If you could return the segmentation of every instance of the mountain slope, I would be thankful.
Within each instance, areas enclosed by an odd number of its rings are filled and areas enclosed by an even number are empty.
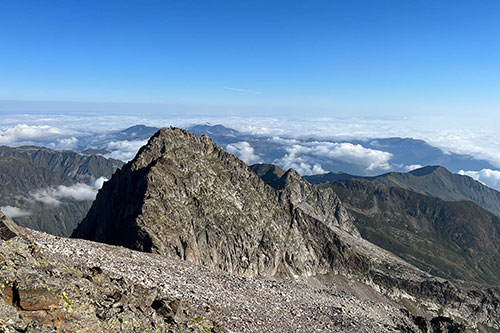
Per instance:
[[[350,212],[355,216],[355,223],[364,238],[394,253],[420,268],[433,274],[447,278],[457,278],[466,280],[496,284],[500,283],[500,219],[471,201],[451,202],[427,196],[401,188],[358,179],[337,181],[319,186],[331,188],[337,193]]]
[[[405,173],[393,172],[373,177],[366,177],[332,173],[322,175],[306,176],[304,178],[313,184],[317,184],[335,181],[345,179],[365,179],[380,184],[398,187],[410,190],[415,192],[449,201],[472,201],[500,217],[500,192],[490,188],[473,179],[470,177],[451,173],[446,168],[438,166],[428,166]]]
[[[328,279],[334,286],[310,286],[244,278],[218,270],[213,270],[184,261],[168,259],[163,256],[133,251],[123,248],[81,240],[62,238],[16,227],[0,214],[0,285],[0,330],[7,332],[67,332],[82,329],[98,332],[270,332],[325,331],[354,332],[416,332],[439,331],[461,332],[465,326],[448,317],[413,315],[399,304],[386,298],[360,283],[333,276]],[[3,224],[12,229],[7,238]]]
[[[469,200],[476,203],[500,217],[500,192],[490,188],[467,176],[453,174],[443,167],[433,166],[429,166],[420,169],[414,170],[408,173],[391,173],[376,178],[376,181],[385,184],[409,189],[413,191],[432,196],[449,201],[456,201]]]
[[[289,199],[268,186],[245,164],[216,145],[206,136],[198,137],[184,130],[171,128],[157,132],[140,151],[134,160],[118,171],[102,189],[87,216],[74,232],[73,236],[154,252],[203,264],[247,276],[281,276],[310,275],[330,270],[331,258],[328,251],[336,251],[327,236],[332,225],[348,231],[353,228],[350,220],[341,213],[342,208],[338,207],[336,216],[319,213],[321,221],[305,214],[291,203]],[[115,230],[123,230],[118,235]]]
[[[18,214],[13,218],[21,225],[58,235],[70,235],[77,224],[85,215],[90,207],[92,200],[89,196],[95,181],[101,177],[110,178],[114,171],[123,164],[119,161],[107,159],[99,156],[85,156],[69,151],[56,151],[50,149],[30,146],[18,147],[12,147],[0,146],[0,207]]]

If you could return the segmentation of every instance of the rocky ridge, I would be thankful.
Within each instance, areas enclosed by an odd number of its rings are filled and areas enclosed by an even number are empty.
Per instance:
[[[337,238],[331,231],[332,226],[346,233],[354,232],[352,222],[336,201],[332,201],[333,210],[315,210],[315,216],[308,215],[301,207],[307,204],[299,204],[286,193],[277,191],[264,182],[244,163],[215,144],[206,136],[197,137],[190,132],[180,129],[171,128],[157,132],[139,152],[134,160],[127,164],[104,185],[87,216],[74,232],[73,236],[165,255],[169,257],[183,259],[250,277],[258,276],[273,277],[303,277],[330,272],[334,260],[345,260],[340,256],[332,258],[331,253],[339,252],[332,240]],[[362,264],[356,260],[350,260],[344,266]]]

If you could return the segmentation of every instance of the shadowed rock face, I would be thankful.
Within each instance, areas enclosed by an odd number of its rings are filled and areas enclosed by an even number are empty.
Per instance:
[[[206,136],[197,137],[191,133],[182,129],[170,128],[156,133],[134,159],[114,175],[100,192],[88,215],[73,233],[73,237],[88,239],[161,254],[219,268],[247,276],[305,276],[331,271],[334,234],[330,227],[336,227],[347,232],[357,232],[333,191],[329,192],[331,209],[316,210],[314,194],[305,191],[309,184],[288,172],[290,186],[288,191],[278,191],[266,184],[244,163],[215,144]]]
[[[10,219],[4,215],[0,212],[0,240],[8,240],[15,237],[19,235],[20,233],[19,227]]]

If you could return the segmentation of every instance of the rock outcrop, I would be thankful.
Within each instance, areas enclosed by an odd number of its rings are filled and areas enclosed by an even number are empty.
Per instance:
[[[20,229],[11,219],[6,216],[0,211],[0,240],[8,240],[13,238],[21,234],[21,230]]]
[[[18,227],[12,228],[14,222],[0,214],[1,225],[10,228],[7,238],[4,227],[0,232],[2,236],[0,243],[0,332],[7,332],[132,332],[165,332],[169,331],[202,332],[219,332],[223,331],[214,320],[207,318],[206,312],[200,304],[191,304],[167,293],[153,284],[147,284],[136,277],[131,279],[118,269],[116,273],[109,272],[109,268],[101,264],[105,257],[109,260],[121,258],[121,262],[129,258],[129,266],[134,264],[129,255],[122,255],[119,249],[103,248],[92,244],[73,242],[71,247],[64,238],[59,238]],[[144,265],[149,262],[148,258],[143,258]],[[100,254],[100,261],[94,261]]]
[[[301,177],[288,174],[298,188],[291,187],[289,192],[276,190],[265,183],[244,163],[215,144],[206,136],[198,137],[183,129],[171,128],[156,133],[134,159],[114,175],[104,186],[87,216],[73,233],[73,237],[82,238],[149,252],[159,253],[172,258],[179,258],[250,277],[258,276],[273,277],[305,277],[317,274],[331,272],[336,261],[343,260],[344,252],[337,257],[331,255],[339,252],[340,240],[332,230],[332,225],[342,231],[353,232],[353,226],[346,212],[341,209],[333,191],[327,192],[332,198],[331,205],[313,215],[314,198],[308,194],[301,194]],[[348,260],[354,265],[363,265],[361,260]],[[347,264],[338,267],[349,269]]]

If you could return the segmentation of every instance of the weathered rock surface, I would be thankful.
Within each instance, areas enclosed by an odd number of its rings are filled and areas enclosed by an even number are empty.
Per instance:
[[[324,223],[329,226],[338,226],[352,234],[359,235],[358,231],[354,224],[354,220],[349,214],[333,189],[326,187],[320,187],[312,185],[301,177],[293,168],[281,174],[280,170],[273,171],[275,175],[282,175],[278,178],[270,177],[271,168],[263,168],[261,164],[257,167],[253,166],[251,168],[265,181],[274,188],[280,191],[281,197],[289,201],[306,214]]]
[[[445,317],[426,318],[410,313],[395,302],[391,301],[364,284],[336,275],[322,277],[329,285],[315,279],[316,288],[307,285],[247,278],[155,254],[134,251],[123,248],[81,240],[61,238],[31,230],[22,230],[23,235],[0,242],[0,331],[5,332],[229,332],[400,332],[421,332],[418,326],[427,325],[429,333],[433,327],[450,325],[461,331],[464,325]]]
[[[352,258],[343,265],[337,265],[334,261],[345,261],[347,252],[334,256],[341,242],[332,230],[332,226],[348,232],[355,230],[350,220],[337,201],[332,201],[320,211],[310,207],[316,202],[312,196],[300,193],[302,186],[308,182],[297,183],[297,189],[292,189],[290,193],[276,190],[265,183],[244,163],[215,144],[206,136],[197,137],[191,133],[182,129],[170,128],[156,133],[131,162],[118,171],[103,187],[87,216],[74,232],[73,237],[82,238],[165,255],[172,258],[179,258],[250,277],[256,276],[275,277],[304,277],[332,271],[332,266],[344,267],[362,265],[362,261]],[[325,191],[334,199],[336,193]]]
[[[21,234],[6,240],[0,240],[0,332],[165,332],[169,331],[198,332],[223,332],[216,322],[208,318],[204,307],[199,304],[191,304],[152,283],[144,283],[148,272],[136,270],[134,275],[130,276],[116,267],[115,259],[121,265],[134,265],[134,261],[128,261],[131,256],[118,248],[114,254],[114,248],[76,241],[72,244],[65,239],[19,228]],[[145,256],[140,264],[148,270],[156,270],[149,266],[150,259]]]
[[[20,229],[12,220],[7,217],[0,211],[0,240],[8,240],[17,236],[21,233]]]

